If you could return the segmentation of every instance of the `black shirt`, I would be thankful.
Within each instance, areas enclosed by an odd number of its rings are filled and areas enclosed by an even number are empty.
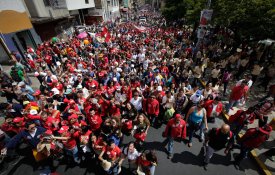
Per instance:
[[[232,143],[234,143],[234,139],[233,135],[231,131],[226,134],[222,133],[220,129],[214,128],[210,130],[208,134],[209,140],[208,144],[214,149],[217,150],[219,150],[229,146]]]

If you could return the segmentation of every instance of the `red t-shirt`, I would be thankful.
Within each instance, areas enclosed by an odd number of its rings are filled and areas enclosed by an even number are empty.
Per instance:
[[[230,100],[234,100],[235,101],[239,100],[244,96],[246,92],[246,88],[242,88],[241,86],[235,86],[232,90],[230,98]]]
[[[104,150],[105,154],[109,160],[114,160],[118,158],[119,156],[120,158],[121,152],[121,151],[119,147],[117,146],[116,145],[114,149],[112,149],[108,146],[104,146],[106,147],[103,147],[103,152]]]

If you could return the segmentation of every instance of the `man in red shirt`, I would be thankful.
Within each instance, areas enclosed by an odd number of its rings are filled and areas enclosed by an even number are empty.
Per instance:
[[[121,151],[119,147],[115,145],[115,143],[113,139],[111,139],[107,141],[107,145],[104,147],[103,147],[102,151],[99,156],[98,158],[101,162],[102,160],[102,164],[103,168],[105,163],[106,166],[106,164],[111,163],[111,167],[109,168],[104,169],[107,173],[108,174],[118,174],[119,172],[119,168],[118,163],[120,159],[121,155]]]
[[[186,137],[186,123],[182,118],[180,114],[176,114],[174,118],[170,119],[166,126],[166,128],[163,134],[163,137],[167,137],[168,141],[168,159],[171,159],[172,157],[173,147],[174,139],[185,139]]]
[[[252,150],[259,147],[260,146],[267,140],[269,139],[270,134],[272,130],[272,127],[268,125],[264,125],[263,127],[257,128],[252,128],[248,129],[244,135],[243,135],[239,141],[240,147],[241,150],[239,155],[236,156],[234,163],[234,164],[237,169],[243,159],[246,158],[247,154],[248,153]]]
[[[159,104],[158,99],[157,101],[155,95],[150,95],[149,99],[147,99],[145,103],[144,108],[143,108],[146,115],[148,115],[148,117],[150,121],[151,124],[152,122],[152,126],[156,126],[155,125],[157,121],[156,121],[158,117],[159,113]]]
[[[242,81],[241,85],[239,86],[235,86],[232,90],[231,94],[230,95],[229,102],[226,107],[226,112],[229,113],[229,111],[232,107],[237,106],[242,98],[246,99],[247,98],[247,94],[248,88],[247,83],[246,81]]]
[[[62,126],[58,132],[60,133],[62,137],[68,137],[68,139],[64,140],[62,140],[62,143],[66,152],[67,155],[72,156],[75,162],[75,163],[79,164],[80,162],[80,160],[78,154],[78,150],[76,140],[75,138],[78,136],[78,132],[76,135],[70,133],[69,128],[68,126]]]

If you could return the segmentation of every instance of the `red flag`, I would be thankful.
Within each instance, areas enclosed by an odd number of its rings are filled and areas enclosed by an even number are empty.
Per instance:
[[[101,37],[105,37],[105,36],[108,32],[108,30],[106,26],[104,27],[103,28],[103,29],[101,33]]]
[[[109,32],[106,34],[105,42],[110,42],[111,36]]]

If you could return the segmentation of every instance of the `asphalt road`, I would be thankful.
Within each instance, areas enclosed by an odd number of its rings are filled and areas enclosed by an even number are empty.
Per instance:
[[[249,158],[242,162],[240,170],[235,169],[231,162],[233,160],[233,156],[237,154],[239,150],[234,150],[231,155],[225,156],[222,150],[214,154],[212,158],[207,171],[203,168],[202,164],[203,156],[200,152],[203,144],[199,142],[198,139],[194,139],[192,148],[187,147],[186,143],[181,143],[175,142],[174,147],[174,154],[171,160],[167,159],[166,149],[165,147],[164,138],[160,137],[164,129],[163,125],[160,129],[150,128],[148,136],[146,142],[143,146],[149,149],[155,149],[157,153],[159,164],[156,169],[156,175],[169,175],[170,173],[174,175],[180,175],[182,174],[189,175],[193,174],[198,175],[245,175],[243,174],[251,175],[255,175],[260,174],[257,166],[255,162]],[[81,166],[71,166],[61,162],[60,164],[55,160],[56,173],[63,175],[89,175],[87,174],[96,175],[101,175],[102,172],[97,164],[93,161]],[[9,167],[9,173],[4,173],[11,175],[35,175],[39,174],[39,169],[37,169],[33,160],[30,156],[29,156],[22,159],[18,164],[13,167]],[[219,120],[216,120],[216,124],[210,124],[210,127],[214,127],[223,122],[220,118]],[[124,175],[130,174],[129,173],[126,168],[123,168],[121,174]],[[129,137],[125,137],[124,143],[128,143],[133,138]],[[127,167],[126,160],[123,167]]]
[[[171,160],[167,159],[166,150],[164,140],[161,135],[164,130],[164,124],[161,128],[157,129],[150,127],[147,138],[144,147],[148,149],[154,149],[156,150],[159,163],[156,169],[155,175],[183,175],[181,174],[190,175],[256,175],[260,174],[258,166],[252,159],[248,158],[242,162],[240,170],[236,170],[232,164],[233,156],[237,154],[240,150],[234,150],[230,155],[226,156],[224,155],[223,150],[215,153],[212,158],[207,171],[202,167],[203,156],[200,152],[202,147],[202,143],[200,143],[196,137],[193,141],[193,147],[189,148],[186,143],[182,143],[174,142],[174,154]],[[88,162],[86,165],[78,166],[74,166],[68,165],[64,163],[55,161],[54,164],[56,167],[56,173],[63,175],[101,175],[102,173],[99,166],[93,161]],[[29,155],[26,157],[22,157],[20,162],[13,166],[9,166],[8,171],[2,174],[15,175],[35,175],[39,174],[39,169],[35,166],[35,162],[32,158],[31,153],[28,154],[27,151],[23,150],[23,154]],[[209,124],[209,128],[216,127],[220,126],[224,121],[221,119],[217,119],[215,124]],[[128,165],[124,164],[122,168],[121,175],[128,175],[129,173],[125,167]],[[36,78],[32,77],[33,85],[34,89],[38,88],[39,84]],[[124,143],[128,143],[129,141],[134,140],[130,137],[124,137]],[[0,98],[0,102],[6,99]],[[8,70],[8,67],[4,67],[4,69]]]

